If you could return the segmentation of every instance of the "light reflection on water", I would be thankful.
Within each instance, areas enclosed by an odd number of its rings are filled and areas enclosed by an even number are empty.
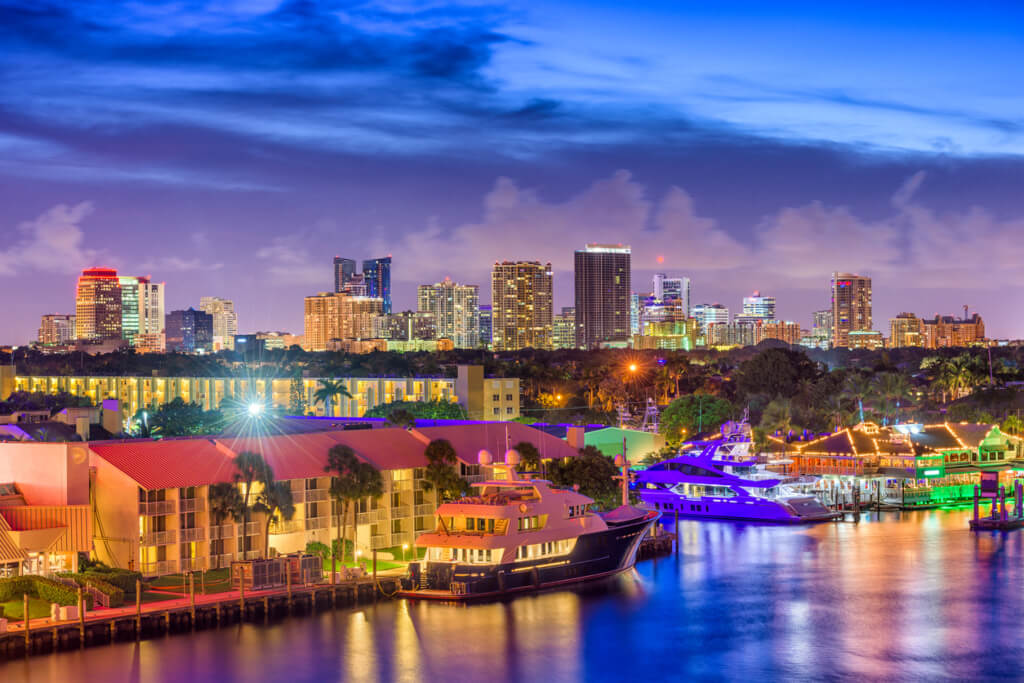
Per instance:
[[[11,662],[0,668],[0,681],[317,681],[554,681],[716,679],[974,679],[1016,678],[1021,675],[1024,629],[1020,624],[1024,578],[1023,532],[973,534],[967,530],[968,510],[866,515],[860,524],[833,524],[804,528],[681,522],[682,555],[640,563],[635,572],[602,586],[518,598],[512,601],[469,606],[392,602],[286,621],[269,626],[245,626]]]

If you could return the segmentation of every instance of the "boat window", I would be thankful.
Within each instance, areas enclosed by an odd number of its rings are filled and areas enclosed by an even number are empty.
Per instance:
[[[670,462],[664,464],[665,469],[678,472],[692,476],[713,477],[723,477],[722,473],[700,467],[687,463]]]

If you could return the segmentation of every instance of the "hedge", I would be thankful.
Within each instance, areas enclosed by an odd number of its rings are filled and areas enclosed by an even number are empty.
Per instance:
[[[95,578],[117,587],[122,590],[125,595],[134,595],[136,586],[136,580],[142,580],[142,573],[119,569],[99,568],[90,568],[81,573],[83,576]]]
[[[68,586],[41,576],[27,575],[0,579],[0,602],[7,602],[20,598],[26,594],[49,602],[67,606],[77,605],[78,591]],[[92,608],[92,596],[85,592],[84,597],[87,610]]]
[[[89,586],[101,592],[109,597],[109,606],[113,608],[123,606],[124,602],[125,594],[121,588],[110,583],[100,578],[93,574],[81,574],[63,573],[58,576],[70,579],[82,586]]]

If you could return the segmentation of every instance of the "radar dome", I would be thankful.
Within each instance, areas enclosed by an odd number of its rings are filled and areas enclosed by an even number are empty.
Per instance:
[[[493,456],[488,450],[484,449],[479,451],[478,456],[478,463],[483,466],[489,466],[493,461]]]
[[[514,466],[518,465],[521,461],[521,457],[518,451],[514,449],[509,449],[505,455],[505,464],[510,466]]]

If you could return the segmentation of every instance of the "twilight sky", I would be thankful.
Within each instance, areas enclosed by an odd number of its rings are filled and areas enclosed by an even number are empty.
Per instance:
[[[554,263],[556,306],[572,305],[572,251],[590,240],[632,244],[634,289],[645,292],[656,269],[693,278],[693,302],[722,302],[735,311],[754,288],[778,296],[780,316],[809,325],[811,310],[827,307],[829,272],[846,269],[874,276],[875,327],[888,334],[888,318],[905,309],[924,315],[979,311],[992,337],[1024,338],[1020,304],[1024,272],[1024,4],[1007,2],[614,2],[610,0],[309,2],[269,0],[147,2],[0,0],[0,344],[34,339],[41,312],[72,312],[76,271],[100,263],[167,282],[167,310],[195,305],[204,294],[235,299],[243,332],[267,328],[302,332],[302,296],[332,287],[331,260],[335,253],[359,259],[392,254],[396,310],[415,306],[415,285],[447,276],[482,286],[481,302],[489,302],[489,268],[495,259],[536,259]]]

